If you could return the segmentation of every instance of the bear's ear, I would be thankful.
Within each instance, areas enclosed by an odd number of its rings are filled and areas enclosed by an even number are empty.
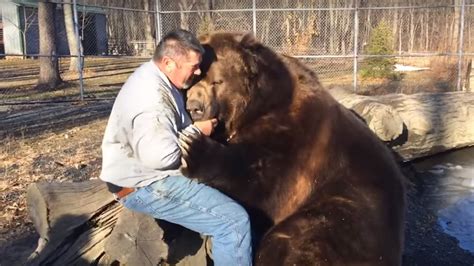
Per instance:
[[[210,34],[208,33],[207,33],[200,35],[198,38],[198,40],[201,42],[199,43],[204,43],[209,42],[210,36]]]
[[[251,32],[247,32],[237,37],[237,41],[244,47],[251,47],[258,43],[258,42],[253,33]]]

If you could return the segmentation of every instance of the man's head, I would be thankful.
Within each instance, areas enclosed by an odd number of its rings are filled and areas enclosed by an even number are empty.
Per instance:
[[[199,68],[204,50],[195,36],[191,33],[185,30],[175,30],[164,36],[156,48],[153,59],[160,69],[177,88],[182,89],[186,89],[190,87],[194,75],[200,75],[201,72]]]

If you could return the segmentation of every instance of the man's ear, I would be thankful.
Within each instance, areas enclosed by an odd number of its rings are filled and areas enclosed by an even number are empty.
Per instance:
[[[163,56],[160,63],[161,64],[163,65],[165,71],[169,73],[170,72],[176,67],[176,65],[175,61],[171,59],[171,58],[167,56]]]

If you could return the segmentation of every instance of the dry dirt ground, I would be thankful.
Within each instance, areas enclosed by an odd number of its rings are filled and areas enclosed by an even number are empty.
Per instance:
[[[64,182],[78,182],[82,180],[98,177],[101,163],[100,146],[102,133],[105,127],[106,119],[102,118],[76,124],[72,127],[40,133],[34,137],[24,136],[4,138],[0,147],[0,258],[0,265],[5,266],[24,262],[26,258],[35,248],[37,237],[32,224],[26,213],[26,190],[29,184],[39,181]]]
[[[25,195],[28,185],[36,181],[75,182],[98,177],[101,163],[100,144],[106,121],[112,105],[112,100],[96,100],[90,96],[86,102],[57,102],[63,99],[77,97],[77,80],[70,78],[64,88],[53,92],[36,92],[30,88],[34,83],[35,69],[31,65],[14,62],[9,66],[5,66],[0,63],[0,91],[1,101],[10,96],[11,102],[25,100],[26,95],[32,99],[50,99],[55,103],[27,104],[0,104],[0,203],[0,266],[22,265],[30,253],[35,249],[37,236],[30,220],[27,215]],[[443,233],[436,222],[436,215],[428,210],[426,200],[421,192],[420,177],[406,166],[407,172],[413,185],[410,189],[408,204],[406,231],[406,247],[403,265],[474,265],[474,255],[468,253],[459,248],[455,239]],[[88,95],[106,96],[112,98],[119,86],[141,60],[112,62],[97,60],[90,63],[92,68],[85,72],[88,76],[87,81]],[[118,72],[114,72],[113,67],[119,68]],[[22,84],[21,80],[28,81]]]

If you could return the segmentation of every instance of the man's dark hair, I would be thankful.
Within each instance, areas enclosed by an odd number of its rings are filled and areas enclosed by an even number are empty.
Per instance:
[[[178,29],[170,32],[165,35],[161,40],[157,46],[154,53],[153,58],[154,61],[158,61],[165,56],[167,56],[171,58],[175,58],[181,56],[186,56],[191,50],[196,52],[202,54],[204,53],[204,49],[201,45],[197,38],[190,32],[182,29]]]

